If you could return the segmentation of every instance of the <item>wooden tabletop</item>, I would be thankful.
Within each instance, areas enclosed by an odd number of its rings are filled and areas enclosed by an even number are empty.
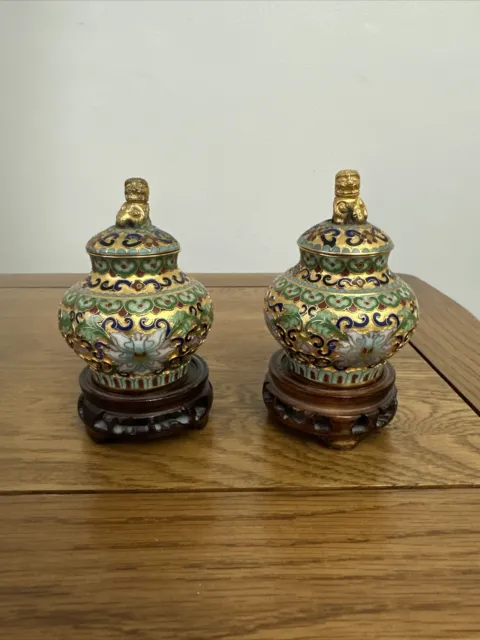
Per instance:
[[[215,324],[201,352],[208,361],[215,397],[209,424],[205,430],[150,444],[95,445],[86,437],[76,413],[81,364],[64,343],[56,326],[56,309],[64,288],[75,281],[75,276],[0,276],[2,356],[0,360],[1,419],[0,444],[0,630],[8,640],[123,640],[222,640],[417,639],[480,640],[480,323],[462,307],[417,278],[407,277],[420,299],[421,321],[411,344],[394,357],[400,406],[392,424],[350,452],[327,451],[313,440],[271,424],[260,394],[269,357],[276,346],[263,323],[262,299],[271,275],[202,275],[215,303]]]

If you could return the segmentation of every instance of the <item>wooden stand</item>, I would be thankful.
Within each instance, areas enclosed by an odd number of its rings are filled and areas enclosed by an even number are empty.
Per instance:
[[[395,371],[388,362],[384,367],[384,372],[378,380],[368,385],[357,387],[337,387],[307,380],[293,373],[290,369],[287,356],[283,350],[279,350],[271,357],[263,388],[263,398],[271,416],[287,426],[317,436],[322,444],[330,448],[346,450],[354,448],[364,437],[386,425],[394,417],[397,406],[397,392],[395,384]]]
[[[208,367],[201,357],[193,356],[186,375],[180,380],[159,389],[142,393],[122,392],[114,392],[101,387],[93,381],[90,370],[85,367],[80,376],[80,384],[82,391],[78,401],[78,413],[85,425],[88,435],[97,443],[121,440],[146,440],[167,437],[188,428],[202,429],[206,425],[213,398],[212,387],[208,379]]]

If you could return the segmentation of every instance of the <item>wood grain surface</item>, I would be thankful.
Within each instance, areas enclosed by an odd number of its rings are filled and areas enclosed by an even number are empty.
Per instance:
[[[419,300],[420,314],[420,321],[411,342],[419,352],[457,391],[480,415],[480,321],[463,307],[433,287],[413,276],[403,276],[414,290]]]
[[[235,493],[44,496],[14,496],[1,498],[2,522],[0,553],[0,609],[2,637],[18,640],[120,640],[131,638],[146,640],[392,640],[472,640],[480,638],[479,589],[480,492],[474,490],[322,491],[316,495],[260,492]]]
[[[343,454],[322,449],[317,442],[278,427],[269,421],[260,392],[269,357],[277,345],[264,326],[262,312],[263,288],[216,288],[213,293],[216,321],[201,353],[209,364],[215,397],[208,427],[203,431],[156,443],[99,446],[91,443],[84,433],[76,411],[81,363],[64,342],[57,329],[56,311],[61,292],[56,289],[3,289],[0,331],[6,338],[0,362],[0,388],[3,393],[0,438],[0,491],[40,491],[173,489],[283,488],[453,486],[479,485],[480,419],[414,350],[408,347],[394,358],[400,407],[390,427],[364,441],[355,451]]]
[[[260,394],[267,362],[276,345],[264,325],[262,314],[263,287],[272,276],[224,275],[202,278],[212,289],[216,315],[214,327],[201,352],[208,361],[216,397],[207,429],[152,444],[94,445],[85,434],[75,412],[81,364],[63,341],[56,326],[57,303],[72,277],[60,282],[52,276],[48,289],[43,276],[14,280],[2,277],[0,385],[0,632],[10,640],[249,640],[480,640],[478,601],[480,578],[480,417],[470,408],[478,402],[478,368],[470,350],[473,321],[463,309],[420,281],[412,283],[419,297],[422,317],[414,347],[407,347],[394,358],[400,407],[392,425],[346,454],[324,449],[315,441],[270,423]],[[446,355],[447,319],[452,312],[461,327],[457,352]]]

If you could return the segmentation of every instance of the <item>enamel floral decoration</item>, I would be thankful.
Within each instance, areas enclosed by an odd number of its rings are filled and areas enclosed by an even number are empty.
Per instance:
[[[125,182],[125,202],[118,211],[115,224],[91,238],[86,248],[91,260],[92,270],[84,280],[74,285],[65,293],[59,311],[59,328],[67,343],[87,363],[89,380],[95,390],[103,389],[117,393],[170,392],[171,385],[177,382],[180,386],[187,380],[195,352],[205,339],[213,321],[212,301],[204,286],[180,270],[177,262],[180,246],[176,239],[150,222],[149,191],[147,181],[134,177]],[[85,398],[81,398],[80,417],[85,418]],[[137,423],[133,432],[143,431]],[[197,358],[195,367],[201,361]],[[153,422],[150,426],[155,431]]]
[[[335,196],[332,217],[310,228],[299,239],[300,258],[297,264],[276,279],[266,293],[264,311],[267,326],[284,351],[282,366],[298,379],[329,386],[333,390],[352,389],[385,380],[387,360],[408,342],[418,322],[418,308],[415,295],[407,284],[390,270],[387,259],[394,246],[389,236],[368,221],[367,209],[360,197],[360,177],[356,171],[344,170],[337,174],[335,180]],[[273,401],[272,386],[267,379],[265,400],[273,413],[277,405]],[[374,427],[370,419],[369,426],[351,423],[358,435],[365,434]],[[331,425],[322,425],[322,436],[336,438]],[[317,431],[309,418],[310,430]]]

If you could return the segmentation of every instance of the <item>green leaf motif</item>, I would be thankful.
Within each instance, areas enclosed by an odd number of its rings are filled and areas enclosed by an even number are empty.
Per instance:
[[[70,318],[70,314],[62,309],[59,316],[59,327],[61,332],[67,334],[71,333],[73,329],[72,322]]]
[[[345,337],[344,333],[337,328],[336,323],[336,318],[335,314],[328,310],[324,310],[317,313],[308,323],[306,327],[306,330],[327,339],[335,337],[342,339],[346,338]]]
[[[404,308],[398,312],[398,316],[400,317],[401,321],[397,328],[395,334],[402,330],[407,333],[414,328],[416,320],[413,312],[410,309]]]
[[[213,309],[212,304],[208,303],[203,307],[203,311],[201,313],[200,318],[200,322],[204,324],[211,324],[213,321]]]
[[[284,304],[283,307],[283,312],[276,320],[276,324],[280,325],[286,330],[298,327],[301,323],[301,319],[300,314],[298,309],[295,305],[291,304]]]
[[[76,332],[78,336],[88,341],[93,342],[99,339],[109,339],[107,332],[101,327],[102,317],[98,315],[90,315],[77,326]]]
[[[196,322],[198,322],[197,318],[182,310],[175,313],[170,320],[173,327],[172,329],[171,336],[178,334],[186,334],[192,327]]]

